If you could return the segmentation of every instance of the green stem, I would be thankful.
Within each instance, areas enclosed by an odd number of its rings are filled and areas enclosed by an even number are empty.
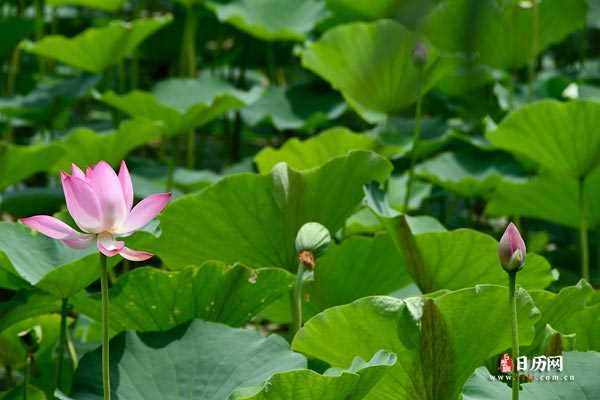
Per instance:
[[[27,400],[27,388],[29,384],[31,371],[32,359],[32,354],[28,351],[26,357],[26,362],[24,371],[23,386],[23,400]]]
[[[519,353],[518,321],[517,318],[516,293],[516,281],[517,271],[515,270],[509,272],[509,304],[511,309],[512,331],[512,362],[513,366],[512,371],[512,400],[519,400],[519,375],[517,367],[518,363]]]
[[[111,396],[110,388],[109,355],[109,294],[108,290],[109,288],[107,258],[104,254],[100,254],[101,278],[102,317],[102,371],[104,400],[110,400]]]
[[[292,300],[292,330],[291,328],[292,338],[298,331],[302,325],[302,288],[303,284],[304,264],[299,261],[296,279],[296,283],[294,288]]]
[[[197,27],[197,18],[193,7],[191,6],[186,8],[186,13],[184,25],[180,62],[180,75],[195,78],[196,72],[196,46],[195,42]]]
[[[45,7],[44,4],[44,0],[36,0],[35,5],[35,19],[36,23],[35,36],[36,40],[38,41],[42,39],[44,35],[44,28],[45,22],[44,17],[45,19],[44,12]],[[45,60],[41,55],[38,59],[39,63],[40,75],[44,76],[46,72],[45,64]]]
[[[531,50],[530,61],[528,67],[528,102],[531,102],[533,99],[533,85],[535,77],[535,73],[536,55],[538,47],[539,33],[539,19],[538,4],[538,0],[533,0],[532,17],[532,29]]]
[[[418,96],[416,104],[415,119],[415,123],[411,153],[411,159],[409,173],[406,185],[403,212],[408,213],[412,187],[414,179],[414,172],[417,156],[417,150],[421,132],[421,112],[422,104],[421,81],[420,72],[418,78]]]
[[[60,332],[58,348],[58,355],[56,373],[56,380],[55,384],[57,389],[62,389],[62,381],[63,373],[64,357],[66,345],[68,308],[69,304],[67,298],[62,298],[61,311]]]
[[[187,141],[187,145],[186,164],[188,169],[194,169],[195,165],[195,133],[193,129],[188,133]]]
[[[19,71],[20,61],[20,48],[17,46],[13,51],[8,69],[7,78],[6,92],[6,96],[12,96],[15,91],[15,84],[17,75]]]
[[[581,260],[581,272],[582,278],[589,282],[590,280],[589,251],[588,232],[587,215],[587,211],[585,199],[584,187],[585,177],[579,179],[579,203],[580,219],[579,230],[580,238]]]

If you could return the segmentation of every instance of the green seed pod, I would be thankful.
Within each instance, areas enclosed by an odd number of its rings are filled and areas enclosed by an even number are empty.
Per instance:
[[[298,254],[304,251],[312,253],[315,257],[319,257],[324,252],[331,241],[331,237],[329,231],[321,224],[314,222],[310,222],[303,225],[298,232],[296,237],[295,244],[296,251]]]

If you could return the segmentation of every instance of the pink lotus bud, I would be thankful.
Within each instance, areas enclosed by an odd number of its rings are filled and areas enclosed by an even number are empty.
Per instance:
[[[508,272],[521,269],[524,265],[526,253],[526,246],[516,226],[511,222],[506,229],[501,239],[500,239],[498,252],[500,261],[503,268]]]

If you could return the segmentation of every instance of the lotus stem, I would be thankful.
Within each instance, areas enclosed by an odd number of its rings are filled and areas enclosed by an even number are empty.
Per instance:
[[[187,147],[186,164],[188,169],[194,169],[195,165],[195,133],[193,129],[188,132],[187,143]]]
[[[410,201],[412,187],[414,179],[414,172],[417,156],[417,149],[421,133],[421,112],[422,104],[421,81],[421,74],[419,74],[418,81],[418,96],[416,104],[415,117],[415,122],[411,154],[411,159],[409,173],[406,186],[403,210],[404,214],[408,212]]]
[[[104,254],[100,254],[101,280],[102,317],[102,371],[104,400],[110,400],[111,396],[110,384],[109,341],[109,296],[108,285],[109,287],[108,274],[107,258]]]
[[[587,213],[584,188],[585,177],[581,177],[579,180],[579,207],[580,217],[579,232],[580,240],[581,262],[581,272],[582,278],[589,282],[590,280],[589,251],[588,229],[587,218]]]
[[[528,67],[528,102],[531,102],[533,99],[533,85],[535,78],[535,72],[536,56],[538,48],[539,34],[539,17],[538,0],[534,0],[532,7],[532,31],[531,48],[531,52],[530,61]]]
[[[509,280],[509,303],[511,310],[512,332],[512,379],[511,377],[512,385],[512,400],[519,400],[519,373],[517,368],[520,349],[519,351],[518,323],[516,301],[516,282],[517,270],[512,271],[508,272]]]
[[[194,11],[194,6],[189,6],[186,10],[183,35],[180,66],[180,75],[192,78],[196,78],[197,69],[196,62],[196,45],[195,41],[197,28],[197,17]],[[186,159],[188,168],[193,169],[195,164],[195,133],[193,129],[188,132],[187,153]]]
[[[61,309],[60,332],[58,348],[57,352],[58,356],[56,371],[56,388],[61,389],[62,383],[64,360],[64,355],[66,346],[67,338],[67,320],[69,303],[67,297],[62,299]]]
[[[44,17],[44,13],[45,9],[44,0],[35,0],[35,37],[37,41],[41,40],[44,35],[44,23],[45,25]],[[45,60],[42,56],[38,57],[40,75],[44,76],[46,72]]]
[[[293,293],[292,300],[292,325],[291,330],[292,336],[293,338],[302,326],[303,317],[302,300],[303,279],[304,269],[304,264],[301,260],[298,264],[298,268],[296,278],[296,282]]]

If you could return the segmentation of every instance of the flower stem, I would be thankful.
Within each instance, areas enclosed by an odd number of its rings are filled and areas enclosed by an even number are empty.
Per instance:
[[[64,361],[64,357],[67,339],[67,317],[69,304],[67,298],[62,298],[61,310],[60,333],[57,355],[58,354],[56,373],[56,380],[55,384],[57,389],[62,389],[62,382]]]
[[[407,180],[405,194],[403,212],[406,213],[408,212],[411,194],[411,191],[414,179],[414,172],[417,156],[417,149],[420,138],[421,130],[421,109],[422,104],[421,81],[421,75],[419,72],[418,81],[418,96],[416,104],[415,117],[415,122],[411,154],[411,160],[408,178]]]
[[[588,228],[587,223],[587,212],[585,198],[584,187],[585,177],[581,177],[579,180],[579,205],[580,219],[579,230],[580,238],[581,260],[581,270],[582,278],[589,282],[590,281],[589,258]]]
[[[101,279],[102,316],[102,368],[104,400],[110,400],[111,396],[110,388],[109,357],[109,307],[108,276],[107,257],[100,253]]]
[[[532,8],[532,28],[531,47],[531,51],[528,69],[528,102],[531,102],[533,99],[533,86],[535,78],[535,73],[536,55],[538,50],[539,34],[539,21],[538,0],[534,0]]]
[[[294,288],[292,300],[292,330],[291,328],[292,338],[296,334],[301,327],[303,318],[302,313],[302,290],[303,282],[304,266],[303,262],[299,262],[298,267],[296,279],[296,283]]]
[[[509,304],[511,308],[512,332],[512,361],[513,365],[512,372],[512,400],[519,400],[519,375],[517,367],[518,364],[519,352],[518,323],[517,317],[516,296],[516,282],[517,270],[508,272],[509,278]]]

